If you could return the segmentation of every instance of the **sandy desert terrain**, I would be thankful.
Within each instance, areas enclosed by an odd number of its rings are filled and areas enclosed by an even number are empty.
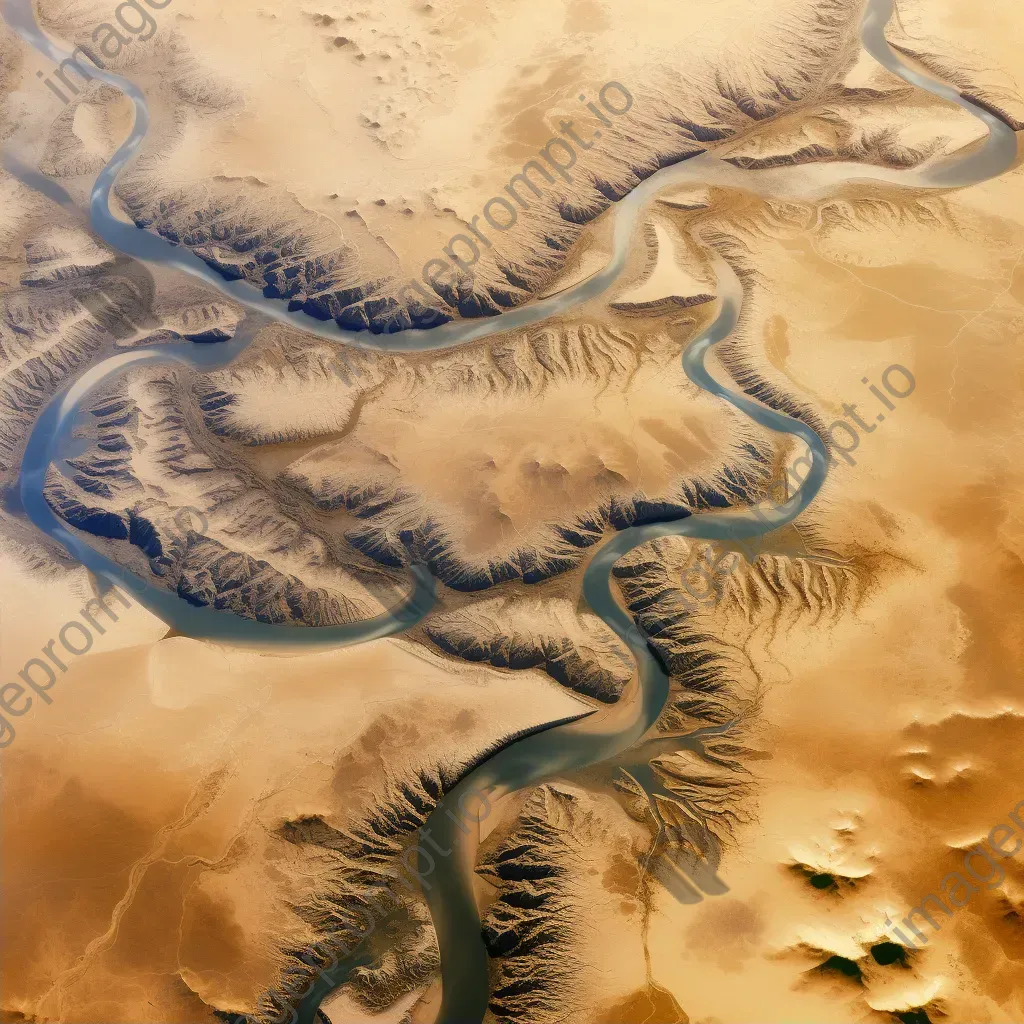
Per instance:
[[[0,1023],[27,1024],[1020,1024],[1024,1019],[1024,635],[1024,417],[1024,176],[1016,145],[1024,124],[1024,14],[1008,0],[735,0],[387,1],[3,0],[0,28],[0,835],[4,893]]]

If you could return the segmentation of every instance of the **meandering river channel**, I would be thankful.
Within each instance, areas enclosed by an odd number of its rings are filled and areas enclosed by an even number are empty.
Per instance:
[[[147,136],[149,113],[143,92],[128,79],[100,70],[94,76],[126,93],[135,106],[134,128],[94,183],[89,212],[92,229],[113,248],[140,260],[168,265],[200,278],[244,306],[249,314],[233,340],[222,345],[139,349],[114,355],[95,365],[51,401],[33,428],[22,463],[18,494],[24,515],[94,573],[128,590],[158,616],[183,634],[239,644],[310,645],[359,643],[400,632],[423,620],[434,604],[434,584],[424,566],[411,566],[411,594],[395,608],[366,622],[308,629],[259,623],[222,611],[193,607],[170,592],[132,574],[85,543],[56,516],[42,494],[48,466],[64,456],[78,413],[99,385],[138,362],[182,361],[203,370],[234,360],[268,319],[288,322],[303,330],[356,347],[419,352],[459,345],[538,322],[603,294],[621,273],[644,206],[661,189],[711,180],[716,184],[807,199],[826,194],[838,183],[860,179],[907,186],[948,188],[972,184],[1003,173],[1016,159],[1016,136],[1002,120],[953,89],[920,73],[891,50],[883,34],[894,0],[869,0],[862,24],[862,42],[872,56],[904,80],[967,109],[987,126],[988,138],[965,155],[919,170],[895,171],[851,162],[747,172],[707,154],[655,173],[604,215],[615,216],[613,254],[606,268],[558,294],[494,317],[383,336],[349,332],[287,310],[245,282],[224,280],[191,253],[119,219],[110,210],[110,194],[117,177]],[[466,776],[451,796],[469,790],[488,793],[492,800],[547,778],[613,758],[651,732],[669,696],[669,679],[630,616],[616,600],[610,581],[613,564],[635,546],[666,535],[725,541],[756,537],[791,523],[813,500],[827,477],[829,458],[825,444],[810,427],[717,382],[704,364],[709,351],[735,329],[743,298],[742,287],[731,267],[714,253],[720,308],[714,322],[687,346],[682,356],[682,371],[697,385],[735,407],[767,429],[793,436],[808,448],[812,467],[798,490],[785,502],[748,509],[701,513],[673,522],[638,526],[620,531],[601,547],[585,571],[582,591],[589,606],[628,646],[636,661],[635,674],[618,704],[512,742]],[[437,1024],[478,1024],[485,1016],[488,994],[488,960],[472,885],[477,836],[460,832],[451,819],[437,812],[427,821],[436,842],[455,849],[454,855],[438,864],[427,898],[440,947],[443,989]],[[37,25],[31,0],[5,0],[4,19],[27,42],[56,63],[69,56]],[[320,1001],[344,980],[359,958],[355,956],[312,985],[293,1020],[312,1024]],[[66,206],[68,195],[12,156],[4,162],[11,174]]]

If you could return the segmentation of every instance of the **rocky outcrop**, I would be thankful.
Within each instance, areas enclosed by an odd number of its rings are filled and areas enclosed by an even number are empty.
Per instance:
[[[842,0],[787,9],[777,30],[785,45],[757,39],[749,61],[716,65],[697,54],[682,67],[651,67],[642,81],[629,83],[632,105],[610,119],[602,114],[600,145],[587,145],[570,175],[544,163],[542,185],[516,206],[516,220],[507,231],[492,230],[467,268],[447,262],[451,272],[421,280],[421,266],[403,263],[400,238],[374,235],[360,213],[360,203],[388,201],[366,197],[341,201],[333,219],[301,206],[284,187],[252,178],[215,178],[183,188],[164,183],[157,151],[153,148],[118,185],[117,195],[137,224],[193,251],[224,278],[246,280],[294,312],[321,321],[333,321],[346,331],[386,334],[443,324],[453,319],[494,316],[527,302],[555,280],[586,226],[653,174],[772,121],[842,94],[841,75],[854,62],[860,5]],[[421,218],[424,234],[438,239],[437,256],[478,210],[439,208],[433,193],[412,197],[403,212]],[[181,90],[188,55],[177,45],[166,48],[168,78]],[[397,114],[388,106],[363,120],[363,127],[376,133]],[[343,53],[359,50],[349,36],[335,36]],[[205,90],[186,99],[198,106],[210,102]],[[576,105],[575,116],[592,120],[589,135],[599,123]],[[166,127],[164,145],[174,146],[173,130]]]
[[[583,616],[565,599],[532,600],[512,597],[474,603],[461,610],[434,616],[425,627],[426,636],[442,651],[468,661],[486,662],[496,667],[518,669],[540,667],[558,682],[585,696],[607,703],[616,701],[633,671],[633,662],[628,652],[596,618],[590,615]]]

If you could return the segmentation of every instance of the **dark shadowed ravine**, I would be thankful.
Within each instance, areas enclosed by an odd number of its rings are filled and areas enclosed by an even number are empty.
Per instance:
[[[127,94],[136,106],[133,130],[94,183],[89,212],[92,229],[114,249],[140,260],[172,266],[203,280],[244,306],[249,313],[235,339],[222,345],[140,349],[108,357],[51,401],[32,431],[22,463],[19,490],[21,512],[95,574],[121,586],[182,634],[240,644],[306,646],[354,644],[398,633],[423,620],[433,606],[433,582],[424,566],[411,566],[410,595],[390,611],[369,621],[334,627],[301,628],[260,623],[222,611],[194,607],[168,591],[134,576],[92,548],[60,521],[46,502],[42,488],[49,465],[63,457],[78,411],[99,384],[138,362],[184,361],[200,370],[230,363],[270,318],[354,347],[399,351],[444,349],[532,324],[603,294],[621,272],[644,205],[661,188],[713,178],[716,184],[735,185],[754,191],[770,179],[776,192],[787,170],[743,171],[706,154],[654,173],[604,215],[615,217],[613,254],[605,269],[559,294],[494,317],[383,336],[351,332],[290,312],[245,282],[224,280],[191,253],[115,217],[109,206],[114,180],[145,139],[150,117],[142,90],[121,76],[97,71],[94,76]],[[653,730],[669,694],[669,679],[629,614],[617,603],[610,583],[613,564],[638,545],[660,537],[676,536],[715,540],[756,538],[790,523],[812,502],[825,480],[829,463],[826,445],[809,426],[718,383],[704,366],[709,350],[733,331],[740,313],[743,289],[730,266],[715,254],[720,309],[713,323],[685,348],[682,370],[699,387],[731,404],[765,428],[798,438],[810,452],[811,468],[800,488],[785,503],[693,515],[678,521],[625,528],[603,545],[584,572],[583,595],[594,612],[627,644],[637,662],[635,676],[616,705],[513,741],[465,776],[451,796],[472,790],[497,798],[548,778],[614,758]],[[453,855],[437,863],[427,897],[440,948],[443,988],[438,1024],[480,1024],[488,1001],[488,960],[472,885],[478,836],[457,830],[453,819],[436,812],[427,820],[435,841],[453,849]],[[814,169],[804,167],[792,195],[806,197],[823,194],[838,180],[872,180],[918,187],[956,188],[994,177],[1008,168],[1016,157],[1015,134],[1001,119],[951,88],[914,70],[890,48],[882,33],[893,9],[893,0],[870,0],[862,24],[862,42],[873,57],[906,81],[965,108],[984,122],[990,134],[981,146],[922,171],[893,171],[853,163],[828,165],[816,187]],[[31,0],[5,0],[4,19],[28,43],[57,63],[68,56],[36,24]],[[367,958],[360,948],[309,987],[293,1021],[313,1024],[320,1002]],[[66,192],[10,154],[4,156],[8,171],[63,205],[71,204]]]

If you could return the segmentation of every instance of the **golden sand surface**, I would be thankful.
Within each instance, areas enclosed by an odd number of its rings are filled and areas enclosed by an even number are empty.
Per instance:
[[[253,341],[224,367],[138,362],[84,399],[72,449],[48,468],[44,495],[67,533],[156,589],[296,636],[381,615],[409,591],[412,562],[432,574],[438,602],[408,630],[351,646],[290,647],[193,637],[135,601],[96,612],[97,578],[25,516],[18,471],[45,403],[104,360],[148,345],[181,352],[236,335],[255,314],[229,293],[163,262],[148,261],[127,300],[116,284],[142,264],[105,242],[85,210],[95,179],[133,127],[133,107],[120,90],[93,80],[63,103],[51,90],[54,64],[0,23],[0,143],[70,196],[64,207],[0,170],[0,861],[4,890],[0,1015],[2,1024],[286,1024],[328,960],[342,960],[377,894],[387,907],[346,976],[302,1024],[471,1024],[444,1014],[453,985],[444,954],[486,940],[487,1024],[1013,1024],[1024,1019],[1024,852],[999,856],[1024,829],[1023,629],[1024,168],[963,188],[925,188],[919,173],[978,150],[985,130],[976,116],[884,70],[860,45],[861,0],[566,0],[560,3],[171,0],[108,64],[144,92],[152,127],[111,193],[115,216],[254,283],[293,318],[256,324]],[[493,796],[455,860],[408,880],[426,819],[473,769],[527,733],[591,712],[593,723],[625,720],[641,689],[635,658],[582,595],[594,555],[625,527],[763,503],[804,450],[685,378],[679,356],[721,310],[717,256],[740,276],[740,323],[706,361],[713,378],[807,422],[832,448],[829,477],[807,510],[753,547],[668,536],[633,549],[616,564],[611,588],[669,675],[669,695],[654,727],[624,751]],[[907,60],[1024,131],[1024,14],[1010,1],[898,0],[886,36]],[[466,237],[492,197],[505,196],[518,218],[426,300],[458,325],[569,292],[612,260],[625,195],[672,164],[639,212],[616,280],[538,322],[433,350],[406,344],[416,311],[401,285]],[[87,45],[115,8],[99,0],[34,0],[37,21],[60,45]],[[567,177],[553,172],[520,204],[508,182],[564,131],[565,118],[590,142]],[[435,923],[460,856],[478,922],[452,936]],[[629,89],[630,109],[598,120],[587,106],[609,81]],[[89,606],[100,623],[79,655],[60,643]],[[127,326],[96,314],[94,294],[128,301]],[[341,342],[326,329],[338,323],[369,328]],[[334,295],[326,320],[299,306]]]
[[[1015,502],[1021,491],[1018,411],[1021,359],[1011,341],[1024,323],[1024,210],[1020,203],[1020,169],[996,181],[888,212],[904,223],[881,248],[859,222],[857,202],[821,215],[823,229],[813,235],[782,227],[763,207],[752,211],[749,235],[755,265],[772,267],[763,321],[747,324],[769,363],[831,418],[849,401],[874,430],[861,438],[853,467],[839,461],[806,525],[850,566],[850,582],[825,609],[792,601],[784,560],[767,558],[729,580],[727,596],[700,625],[722,637],[755,678],[762,698],[749,743],[765,757],[751,765],[758,810],[719,869],[731,891],[694,909],[661,897],[651,937],[655,974],[696,1020],[857,1021],[918,1012],[934,1019],[1012,1021],[1022,1018],[1019,921],[1022,869],[1016,859],[978,868],[974,895],[936,932],[917,917],[924,935],[900,962],[880,964],[871,952],[885,942],[903,945],[890,928],[940,885],[1021,801],[1019,594],[1022,526]],[[890,413],[865,386],[894,362],[912,368],[917,388]]]

